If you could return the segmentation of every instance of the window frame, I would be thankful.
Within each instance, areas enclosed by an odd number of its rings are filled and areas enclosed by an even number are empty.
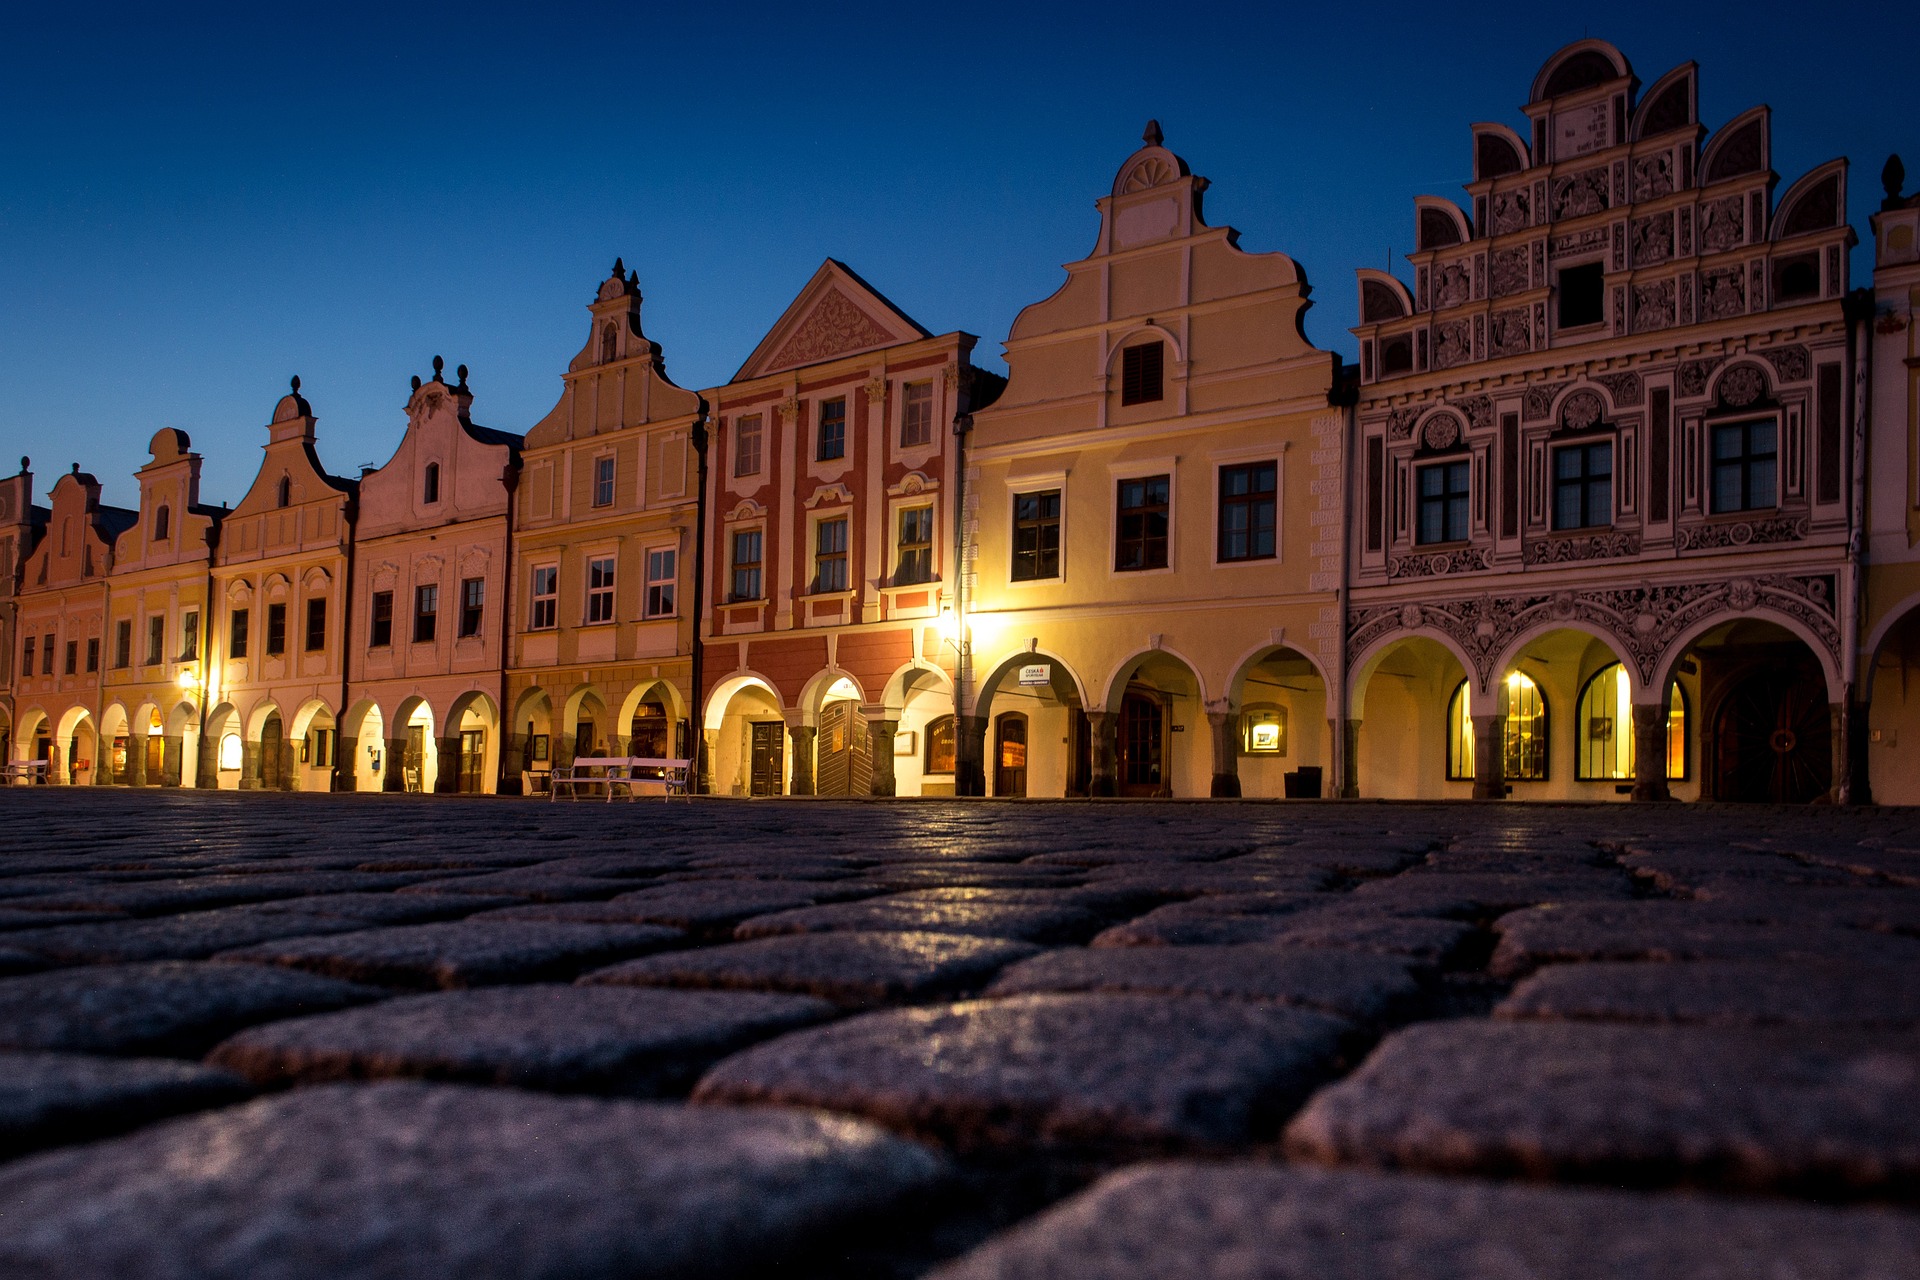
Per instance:
[[[1015,583],[1056,582],[1064,580],[1065,531],[1065,484],[1054,482],[1039,487],[1015,490],[1010,494],[1009,515],[1009,581]],[[1055,502],[1051,518],[1043,513],[1026,519],[1021,516],[1020,502],[1024,498],[1042,499],[1050,494]],[[1050,523],[1053,531],[1053,573],[1041,573],[1048,550],[1045,544],[1044,531]],[[1035,530],[1035,545],[1030,549],[1022,549],[1022,529]],[[1022,556],[1030,556],[1034,562],[1034,573],[1021,573]]]
[[[436,461],[430,461],[423,467],[422,496],[423,505],[437,505],[440,501],[440,464]]]
[[[156,542],[165,542],[170,541],[170,505],[163,503],[158,506],[154,519],[152,539]]]
[[[1554,302],[1554,328],[1556,332],[1571,332],[1593,330],[1607,325],[1607,302],[1606,265],[1604,259],[1595,259],[1588,261],[1556,265],[1553,282]],[[1570,273],[1587,271],[1592,268],[1598,276],[1597,313],[1592,320],[1570,321],[1566,320],[1566,279]]]
[[[460,612],[456,638],[475,638],[481,636],[484,625],[485,601],[485,576],[464,577],[460,581]]]
[[[1552,737],[1553,721],[1550,703],[1539,682],[1524,673],[1518,673],[1531,690],[1539,706],[1537,738],[1540,743],[1538,773],[1528,774],[1507,767],[1513,764],[1518,745],[1511,709],[1502,716],[1503,784],[1508,785],[1518,782],[1546,782],[1552,779]],[[1471,767],[1464,773],[1459,772],[1457,754],[1462,732],[1456,725],[1456,714],[1464,717],[1464,733],[1468,752],[1474,751],[1468,680],[1464,676],[1455,687],[1447,705],[1446,720],[1447,757],[1445,763],[1445,779],[1451,782],[1474,781]],[[1504,688],[1509,682],[1511,671],[1500,678]]]
[[[1781,493],[1780,472],[1780,418],[1776,415],[1747,417],[1709,423],[1707,433],[1707,504],[1710,515],[1738,516],[1757,511],[1778,510]],[[1739,468],[1742,505],[1726,507],[1720,506],[1720,478],[1723,468],[1729,465]],[[1757,461],[1767,461],[1771,470],[1771,501],[1761,504],[1753,502],[1751,492],[1752,468]],[[1719,455],[1719,443],[1724,432],[1741,431],[1742,451],[1735,457],[1723,460]],[[1763,454],[1753,452],[1751,445],[1752,430],[1757,427],[1766,427],[1772,435],[1771,449]]]
[[[393,590],[373,591],[370,597],[369,622],[369,648],[386,648],[392,646],[393,622]]]
[[[155,666],[164,662],[165,615],[160,613],[148,614],[145,658],[141,666]]]
[[[738,416],[734,421],[732,476],[737,479],[761,475],[764,463],[765,419],[763,414],[756,413]],[[750,454],[743,443],[749,440],[752,446]],[[751,432],[747,431],[748,424],[752,424]]]
[[[322,652],[326,649],[327,629],[327,598],[323,595],[308,597],[306,604],[303,652]]]
[[[63,674],[67,676],[74,676],[79,674],[79,645],[77,639],[69,639],[65,642],[64,651]]]
[[[416,645],[435,642],[437,635],[437,624],[439,583],[417,583],[414,592],[413,622],[411,633],[411,643]]]
[[[923,776],[946,777],[957,775],[957,723],[952,713],[930,719],[924,726],[921,763]],[[946,768],[936,768],[934,763],[936,743],[944,737],[947,747],[948,760]]]
[[[560,564],[556,561],[529,566],[528,631],[557,630]]]
[[[678,547],[669,543],[643,549],[646,576],[642,615],[649,620],[677,616],[677,603]],[[665,557],[665,565],[661,565],[661,557]]]
[[[114,670],[130,669],[132,665],[132,649],[133,619],[123,618],[115,621]],[[32,675],[34,636],[25,636],[26,644],[24,674]]]
[[[234,608],[229,610],[229,631],[227,657],[234,660],[240,660],[248,657],[250,636],[250,610],[246,608]]]
[[[179,661],[186,662],[194,662],[199,660],[200,630],[200,609],[183,610],[181,625],[181,634],[182,640]]]
[[[1597,683],[1616,669],[1625,673],[1624,663],[1616,660],[1600,667],[1582,683],[1576,702],[1576,780],[1583,782],[1625,784],[1634,781],[1636,760],[1629,759],[1623,771],[1610,774],[1593,772],[1590,765],[1592,717],[1588,705]],[[1689,777],[1693,728],[1690,703],[1678,679],[1669,682],[1663,750],[1668,758],[1667,782],[1685,782]],[[1623,736],[1618,714],[1614,715],[1610,740],[1616,744],[1625,742],[1624,749],[1617,745],[1612,748],[1619,769],[1618,759],[1623,750],[1630,756],[1637,755],[1638,744],[1630,702]],[[1671,766],[1671,741],[1675,727],[1674,714],[1676,703],[1680,712],[1681,772],[1674,773]]]
[[[618,554],[610,552],[602,554],[588,554],[585,559],[584,570],[585,599],[582,617],[582,626],[598,626],[617,623],[616,607],[618,572]],[[604,581],[596,580],[604,575]]]
[[[1609,436],[1601,439],[1574,440],[1556,445],[1550,450],[1549,469],[1552,488],[1549,505],[1549,523],[1552,532],[1577,532],[1611,527],[1615,522],[1614,459],[1615,455],[1614,440]],[[1588,460],[1598,450],[1606,454],[1604,520],[1591,519],[1596,514],[1590,507],[1593,484],[1603,477],[1588,470]],[[1562,523],[1561,503],[1563,494],[1571,490],[1578,494],[1579,523]],[[1562,476],[1561,458],[1575,456],[1581,458],[1581,472],[1575,477]]]
[[[266,621],[264,643],[264,653],[270,657],[284,657],[286,650],[286,601],[269,601],[266,607]]]
[[[934,426],[935,412],[935,383],[930,379],[903,382],[899,384],[900,413],[897,440],[899,450],[930,448],[935,444]],[[924,421],[916,423],[914,410],[924,407]],[[917,438],[910,438],[909,428],[916,425],[921,429]],[[917,394],[924,392],[924,399]]]
[[[1112,531],[1113,551],[1110,563],[1113,574],[1172,572],[1173,556],[1174,472],[1170,469],[1114,476],[1112,489],[1113,513]],[[1130,485],[1151,485],[1156,481],[1165,485],[1165,493],[1161,500],[1131,507],[1122,506],[1124,490]],[[1156,542],[1160,545],[1161,558],[1159,563],[1125,564],[1122,559],[1128,547],[1136,543],[1145,554]],[[1162,528],[1156,538],[1151,532],[1129,537],[1124,523],[1130,518],[1150,522],[1157,509]]]
[[[728,603],[745,603],[765,600],[765,527],[757,524],[728,529]],[[740,557],[742,538],[753,538],[754,559],[744,561]],[[747,594],[740,591],[742,572],[750,572],[752,576],[753,594]]]
[[[847,396],[820,399],[815,415],[815,441],[814,460],[818,463],[844,461],[847,456]],[[831,420],[838,427],[837,432],[831,437],[835,451],[828,453],[830,436],[827,429]]]
[[[812,569],[809,587],[809,595],[839,595],[852,589],[851,564],[851,520],[849,510],[820,514],[811,521],[810,538]],[[831,548],[822,545],[828,529],[839,529],[839,546]],[[828,583],[826,570],[830,565],[837,568],[838,583]]]
[[[1472,465],[1469,457],[1449,457],[1414,466],[1414,543],[1419,546],[1435,546],[1456,545],[1470,541],[1472,534]],[[1426,512],[1430,503],[1441,508],[1441,536],[1429,539],[1426,535]],[[1424,491],[1424,477],[1433,473],[1444,473],[1448,480],[1441,493],[1430,495]],[[1446,536],[1454,532],[1451,526],[1451,505],[1457,498],[1462,516],[1462,527],[1457,536]],[[1452,488],[1452,478],[1457,473],[1465,476],[1465,487],[1457,491]]]
[[[1126,407],[1163,402],[1166,398],[1166,339],[1155,338],[1149,341],[1123,345],[1121,349],[1121,406]]]
[[[924,585],[935,581],[933,549],[937,538],[934,504],[928,501],[905,503],[895,508],[893,524],[892,566],[888,581],[895,587]],[[925,541],[907,542],[905,526],[909,518],[925,518]],[[908,555],[915,556],[919,569],[910,572],[908,566]]]
[[[1218,464],[1216,468],[1215,555],[1218,564],[1240,564],[1278,560],[1280,556],[1279,519],[1280,464],[1277,458]],[[1244,554],[1229,554],[1227,518],[1230,511],[1250,509],[1256,512],[1262,504],[1267,508],[1268,516],[1266,532],[1271,546],[1265,553],[1250,549]],[[1256,473],[1263,468],[1269,473],[1270,487],[1263,491],[1249,489],[1246,493],[1230,495],[1227,490],[1230,476],[1246,473]],[[1248,538],[1250,548],[1256,545],[1257,529],[1250,527],[1241,533]]]
[[[617,460],[615,454],[608,452],[595,455],[592,462],[590,506],[595,509],[609,508],[614,505],[617,488]]]
[[[100,649],[100,638],[89,636],[86,641],[86,651],[84,669],[85,674],[95,674],[99,672]]]

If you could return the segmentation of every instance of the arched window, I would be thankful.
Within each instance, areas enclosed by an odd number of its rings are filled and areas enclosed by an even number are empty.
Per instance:
[[[1583,688],[1579,704],[1578,779],[1600,781],[1630,781],[1635,775],[1636,749],[1629,681],[1623,666],[1615,662],[1595,673]],[[1677,683],[1670,688],[1666,726],[1667,779],[1680,781],[1686,777],[1688,753],[1688,721],[1685,695]]]
[[[438,463],[428,463],[424,469],[423,488],[423,503],[432,504],[439,502],[440,480],[440,469]]]
[[[614,324],[609,323],[603,328],[601,342],[601,363],[611,363],[616,357],[617,351],[617,332]]]
[[[170,508],[166,505],[161,505],[158,509],[155,517],[153,536],[155,541],[163,542],[168,540],[170,535]]]
[[[291,491],[290,479],[283,475],[278,482],[277,491],[277,506],[284,509],[290,505]]]
[[[955,744],[955,721],[953,716],[947,715],[929,722],[925,730],[924,772],[928,774],[953,774],[955,770],[956,749]]]
[[[1508,672],[1501,692],[1504,705],[1504,780],[1509,781],[1544,781],[1548,775],[1549,720],[1547,704],[1535,681],[1521,672]],[[1454,691],[1448,707],[1448,740],[1447,779],[1466,782],[1474,778],[1474,734],[1469,707],[1467,682],[1463,679]]]

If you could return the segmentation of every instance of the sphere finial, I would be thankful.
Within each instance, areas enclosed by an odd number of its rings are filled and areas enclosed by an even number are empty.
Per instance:
[[[468,368],[465,364],[461,364],[457,368],[456,372],[459,385],[465,387],[468,377]]]
[[[296,395],[300,392],[301,386],[301,378],[296,374],[291,377],[290,382],[291,391]]]
[[[435,355],[432,360],[432,365],[434,373],[434,380],[437,382],[443,382],[444,359],[439,355]]]
[[[1150,119],[1142,136],[1143,140],[1148,146],[1157,147],[1163,145],[1164,136],[1159,123],[1157,119]]]

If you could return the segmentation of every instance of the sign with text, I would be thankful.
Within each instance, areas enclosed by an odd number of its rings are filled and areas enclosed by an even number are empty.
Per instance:
[[[1035,664],[1019,667],[1018,682],[1020,686],[1048,686],[1051,682],[1051,669],[1049,664]]]

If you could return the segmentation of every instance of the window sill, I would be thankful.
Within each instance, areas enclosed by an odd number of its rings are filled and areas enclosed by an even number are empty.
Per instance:
[[[1282,558],[1276,553],[1267,555],[1226,558],[1216,557],[1213,563],[1215,568],[1233,568],[1278,565]]]
[[[578,630],[595,630],[616,627],[620,624],[616,618],[594,621],[584,621],[578,625]]]
[[[921,581],[906,583],[890,583],[882,585],[879,589],[883,595],[901,592],[935,590],[943,587],[943,579],[935,576]]]
[[[646,615],[636,621],[642,624],[665,622],[677,620],[680,616],[677,612]]]
[[[1452,551],[1469,548],[1474,545],[1473,540],[1469,539],[1429,542],[1415,542],[1411,544],[1414,552],[1419,553]]]
[[[807,603],[814,603],[834,601],[852,602],[857,593],[856,589],[852,588],[823,592],[809,592],[796,597],[796,602]]]

